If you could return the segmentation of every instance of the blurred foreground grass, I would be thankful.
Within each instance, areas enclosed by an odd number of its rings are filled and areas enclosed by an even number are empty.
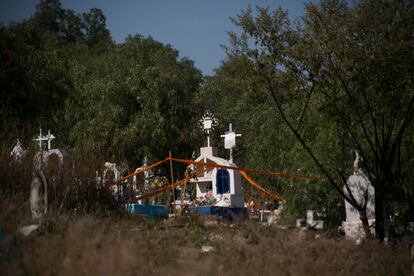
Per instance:
[[[190,216],[175,217],[168,220],[145,220],[117,209],[112,197],[103,190],[97,190],[94,177],[99,161],[79,161],[75,171],[69,165],[63,173],[54,175],[49,169],[49,208],[47,221],[41,230],[26,237],[19,234],[19,228],[32,223],[28,202],[32,175],[32,164],[33,156],[29,156],[19,164],[13,163],[8,154],[0,154],[0,236],[6,233],[0,246],[0,275],[203,275],[408,275],[410,270],[408,244],[403,242],[390,245],[379,244],[375,241],[369,241],[361,245],[346,241],[340,236],[323,233],[317,240],[311,232],[304,236],[295,229],[283,230],[274,226],[264,226],[254,221],[223,222],[204,217]],[[204,246],[210,246],[214,249],[206,253],[200,249]]]
[[[316,240],[313,235],[300,235],[296,229],[282,230],[275,227],[264,226],[252,221],[241,221],[233,223],[221,222],[206,225],[204,218],[189,216],[178,217],[167,220],[146,220],[125,214],[107,215],[74,215],[62,214],[55,216],[51,215],[46,225],[42,230],[27,237],[18,234],[17,223],[11,223],[11,213],[5,213],[3,203],[0,218],[0,225],[7,225],[7,236],[3,243],[0,264],[0,275],[239,275],[408,275],[409,271],[408,245],[401,242],[392,246],[380,244],[374,241],[359,245],[348,242],[339,237],[329,237],[324,233]],[[24,222],[24,215],[19,215],[20,209],[9,210],[15,213],[15,217]],[[207,253],[200,251],[203,245],[213,246],[213,250]]]

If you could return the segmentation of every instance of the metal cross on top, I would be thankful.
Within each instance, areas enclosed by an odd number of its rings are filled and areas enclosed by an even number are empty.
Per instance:
[[[50,133],[50,130],[48,130],[48,135],[44,136],[42,136],[42,129],[40,129],[39,137],[34,140],[39,142],[39,149],[42,150],[42,141],[47,141],[48,143],[48,150],[52,149],[51,148],[51,141],[56,138],[53,134]]]
[[[210,133],[211,131],[218,123],[217,119],[215,118],[213,114],[208,111],[206,111],[206,112],[202,118],[201,117],[200,123],[203,129],[207,134],[207,147],[210,147]]]
[[[236,137],[240,137],[243,135],[241,134],[236,134],[232,129],[232,125],[230,122],[229,127],[229,131],[226,131],[224,135],[221,135],[222,138],[224,138],[225,148],[230,150],[230,158],[229,160],[232,164],[233,162],[233,148],[235,148],[236,144]]]

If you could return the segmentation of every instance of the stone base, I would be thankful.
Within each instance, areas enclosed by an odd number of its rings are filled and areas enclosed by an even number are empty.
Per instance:
[[[358,221],[348,221],[342,222],[342,227],[345,233],[345,239],[348,240],[354,240],[354,241],[358,242],[362,241],[365,237],[365,233],[363,229],[362,223],[359,219]],[[371,230],[371,234],[375,236],[375,219],[370,219],[372,220],[368,220]]]

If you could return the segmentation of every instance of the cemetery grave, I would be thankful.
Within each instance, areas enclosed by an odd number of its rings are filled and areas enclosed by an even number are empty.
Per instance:
[[[111,0],[80,4],[75,1],[47,0],[2,2],[0,13],[0,275],[410,275],[414,275],[414,94],[414,6],[412,0],[374,0],[257,1],[136,1],[120,4]]]
[[[216,147],[211,146],[210,139],[211,130],[216,123],[211,113],[206,113],[201,122],[204,131],[207,135],[207,147],[201,147],[199,157],[195,156],[193,160],[175,158],[171,155],[163,160],[150,164],[145,159],[143,165],[129,175],[127,167],[122,167],[115,163],[106,162],[101,176],[96,172],[96,189],[108,189],[119,206],[123,206],[130,213],[148,218],[168,218],[175,215],[181,215],[185,213],[212,216],[229,220],[253,218],[253,208],[249,209],[249,204],[244,197],[244,190],[241,182],[242,178],[260,192],[259,195],[277,201],[283,201],[283,196],[270,192],[246,174],[260,174],[304,180],[316,178],[312,176],[296,175],[284,173],[270,172],[238,167],[233,160],[233,150],[236,145],[236,137],[242,137],[233,131],[231,123],[228,131],[223,135],[225,148],[230,151],[229,160],[218,157]],[[33,220],[37,223],[22,227],[21,231],[27,234],[38,229],[42,224],[47,216],[49,187],[45,175],[48,170],[49,159],[53,156],[58,157],[58,175],[63,170],[64,160],[70,159],[68,153],[62,149],[51,149],[51,141],[56,138],[49,130],[47,136],[42,136],[42,129],[36,140],[39,150],[35,156],[33,177],[30,198],[30,206]],[[354,174],[349,177],[348,185],[344,186],[344,192],[355,199],[360,205],[366,206],[368,220],[371,226],[375,223],[374,189],[370,184],[365,173],[360,166],[361,158],[356,150],[356,158],[354,162]],[[345,199],[346,219],[342,224],[342,228],[346,238],[361,244],[365,236],[357,210]],[[156,175],[159,165],[169,162],[172,176],[172,161],[187,165],[187,169],[184,179],[174,182],[171,176],[171,184],[166,176]],[[314,220],[314,211],[308,209],[306,219],[297,219],[297,227],[323,230],[323,220]],[[278,209],[272,210],[260,209],[255,211],[259,213],[259,220],[270,225],[276,223],[279,219],[283,204]],[[16,161],[26,153],[21,142],[17,140],[10,154]],[[45,151],[43,142],[48,143]],[[179,198],[174,197],[179,192]],[[192,191],[192,195],[185,192]]]

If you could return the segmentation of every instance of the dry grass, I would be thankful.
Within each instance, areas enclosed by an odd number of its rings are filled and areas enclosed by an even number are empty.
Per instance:
[[[56,193],[52,201],[48,219],[42,230],[24,238],[18,230],[21,226],[31,223],[28,200],[31,175],[30,161],[16,167],[4,155],[0,165],[0,228],[7,232],[6,238],[0,245],[0,275],[201,275],[397,275],[409,275],[408,244],[401,243],[391,246],[370,242],[358,246],[337,237],[333,238],[325,236],[315,240],[314,235],[302,236],[296,229],[286,230],[264,226],[252,221],[241,221],[233,224],[221,222],[213,226],[206,226],[202,217],[185,216],[167,220],[145,220],[124,213],[114,208],[113,202],[104,194],[94,191],[93,168],[86,167],[73,178],[62,178],[58,184],[62,193]],[[202,253],[200,248],[204,245],[214,246],[214,252]],[[78,200],[77,211],[72,211]]]
[[[302,238],[296,230],[281,230],[274,227],[263,226],[250,221],[239,222],[234,224],[220,223],[215,226],[204,226],[200,218],[185,217],[162,221],[148,221],[128,216],[105,217],[88,215],[79,217],[61,216],[48,221],[48,225],[39,233],[24,237],[15,232],[11,233],[3,246],[5,251],[13,260],[0,261],[0,270],[12,275],[161,275],[232,275],[236,274],[249,275],[408,275],[409,265],[407,245],[401,243],[394,246],[386,246],[375,242],[371,242],[358,246],[340,239],[330,239],[324,236],[316,240],[312,237]],[[214,247],[214,251],[207,253],[201,253],[201,245],[209,245]]]

